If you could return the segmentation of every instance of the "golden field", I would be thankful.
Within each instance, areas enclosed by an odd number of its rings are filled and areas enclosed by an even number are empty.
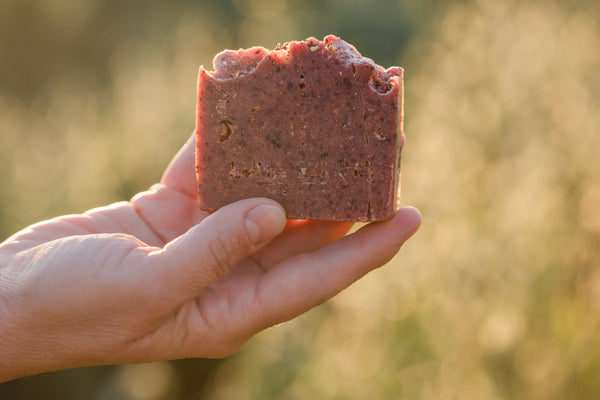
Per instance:
[[[126,199],[157,181],[166,165],[194,129],[195,87],[198,65],[210,66],[214,55],[222,49],[263,45],[270,48],[281,42],[336,33],[383,66],[400,65],[406,69],[405,127],[407,142],[402,158],[402,203],[421,209],[424,225],[394,259],[330,301],[298,319],[260,333],[237,354],[221,361],[192,361],[78,369],[0,384],[0,398],[121,399],[147,400],[170,399],[600,399],[600,72],[600,4],[593,1],[379,1],[177,1],[172,3],[99,1],[73,2],[54,0],[43,3],[9,0],[0,5],[0,145],[0,232],[2,240],[17,230],[39,220]]]

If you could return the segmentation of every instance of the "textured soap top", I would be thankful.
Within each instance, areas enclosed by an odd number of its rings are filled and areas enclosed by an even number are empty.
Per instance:
[[[257,47],[241,50],[227,50],[215,56],[213,73],[200,68],[198,82],[196,167],[198,180],[200,208],[211,211],[237,200],[252,197],[269,197],[281,203],[291,218],[360,221],[373,221],[389,218],[398,207],[400,152],[402,146],[403,90],[403,69],[396,67],[385,69],[359,53],[353,46],[334,36],[327,36],[322,42],[314,38],[279,45],[273,50]]]

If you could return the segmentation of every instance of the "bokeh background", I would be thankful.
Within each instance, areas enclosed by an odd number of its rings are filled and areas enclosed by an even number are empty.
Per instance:
[[[157,181],[168,161],[193,131],[197,66],[211,66],[213,55],[225,48],[239,48],[337,34],[383,66],[400,65],[406,68],[406,146],[403,155],[403,203],[419,207],[424,215],[423,227],[394,260],[322,306],[293,321],[262,332],[235,355],[223,360],[188,360],[137,365],[83,368],[31,377],[0,384],[1,399],[367,399],[599,399],[600,390],[600,1],[394,0],[218,0],[136,1],[2,0],[0,10],[0,240],[38,220],[127,199]]]

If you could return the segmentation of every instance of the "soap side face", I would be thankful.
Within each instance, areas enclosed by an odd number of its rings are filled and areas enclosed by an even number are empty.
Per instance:
[[[251,197],[268,197],[281,203],[290,218],[357,221],[374,221],[389,218],[398,207],[399,175],[402,127],[403,70],[397,67],[385,70],[359,54],[352,46],[333,36],[328,36],[323,42],[312,38],[302,42],[292,42],[271,51],[261,48],[223,52],[215,57],[215,73],[200,69],[198,84],[196,160],[200,207],[211,212],[231,202]]]

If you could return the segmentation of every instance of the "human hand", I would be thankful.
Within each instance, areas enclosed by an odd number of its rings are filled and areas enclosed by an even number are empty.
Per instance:
[[[370,271],[386,263],[418,228],[421,220],[419,212],[412,208],[402,208],[388,221],[370,224],[347,236],[352,223],[317,221],[286,221],[284,210],[274,201],[261,198],[245,200],[231,204],[209,215],[198,208],[194,162],[194,140],[193,136],[171,162],[160,183],[130,200],[82,213],[60,217],[30,226],[0,244],[0,381],[48,371],[90,365],[145,362],[192,357],[222,357],[234,352],[256,333],[270,326],[290,319],[325,301]]]

